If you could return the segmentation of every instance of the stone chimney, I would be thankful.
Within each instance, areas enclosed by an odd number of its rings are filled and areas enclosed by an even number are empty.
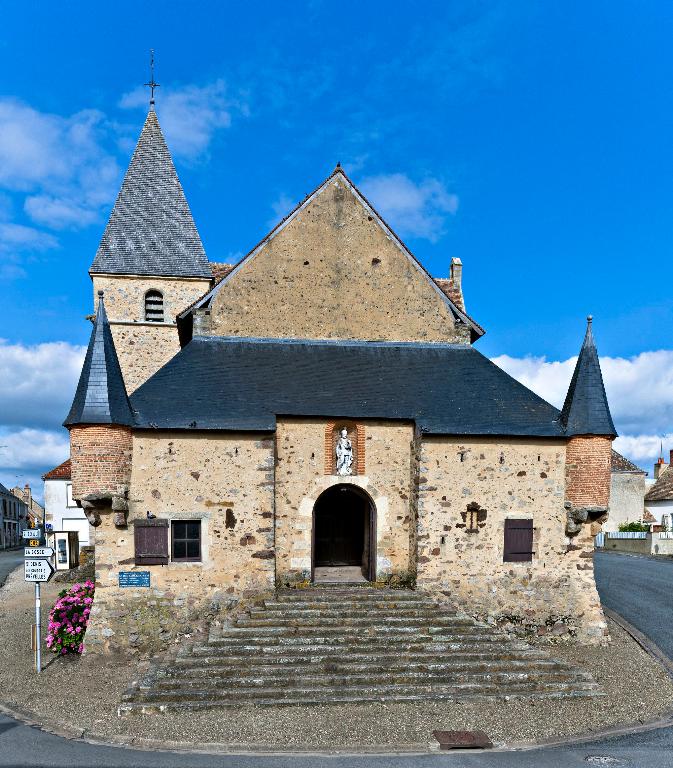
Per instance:
[[[463,267],[461,259],[457,257],[453,257],[450,264],[449,279],[449,290],[451,299],[461,311],[465,312],[465,306],[462,288],[462,271]]]

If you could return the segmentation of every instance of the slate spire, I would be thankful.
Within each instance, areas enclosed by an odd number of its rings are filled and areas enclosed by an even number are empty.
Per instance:
[[[89,273],[95,273],[211,278],[211,273],[205,252],[163,135],[153,105],[151,105],[135,150]]]
[[[98,307],[83,367],[71,409],[64,423],[66,427],[82,424],[110,424],[132,426],[133,417],[103,301],[103,291],[99,291]]]
[[[616,431],[611,416],[603,381],[598,355],[592,332],[592,319],[590,315],[587,319],[587,328],[583,344],[575,368],[561,414],[561,421],[568,436],[581,435],[616,436]]]

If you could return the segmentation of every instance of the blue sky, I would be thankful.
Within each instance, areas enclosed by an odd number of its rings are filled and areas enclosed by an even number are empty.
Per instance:
[[[453,2],[141,3],[52,3],[4,2],[0,47],[0,339],[0,361],[20,367],[26,385],[0,387],[0,469],[0,482],[37,475],[64,449],[59,427],[90,327],[82,317],[91,311],[89,267],[145,115],[148,48],[156,48],[157,110],[210,260],[236,260],[340,161],[433,275],[445,276],[451,256],[462,257],[467,308],[489,331],[478,347],[554,402],[562,396],[588,313],[593,313],[599,350],[607,362],[606,382],[620,432],[635,442],[620,447],[649,465],[654,445],[663,434],[673,449],[673,303],[671,259],[673,241],[673,5],[666,2]],[[31,437],[52,448],[23,457],[17,440]]]

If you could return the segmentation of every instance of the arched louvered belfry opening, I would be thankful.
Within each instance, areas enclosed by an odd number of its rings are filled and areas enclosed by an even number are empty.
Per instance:
[[[145,320],[149,322],[164,322],[164,300],[162,292],[152,289],[145,292]]]

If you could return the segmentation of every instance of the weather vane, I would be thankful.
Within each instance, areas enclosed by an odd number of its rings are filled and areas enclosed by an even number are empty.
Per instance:
[[[160,86],[154,79],[154,49],[151,49],[150,54],[151,54],[150,61],[150,78],[149,82],[145,83],[145,86],[150,88],[150,108],[153,109],[155,104],[155,99],[154,95],[155,88],[160,87]]]

